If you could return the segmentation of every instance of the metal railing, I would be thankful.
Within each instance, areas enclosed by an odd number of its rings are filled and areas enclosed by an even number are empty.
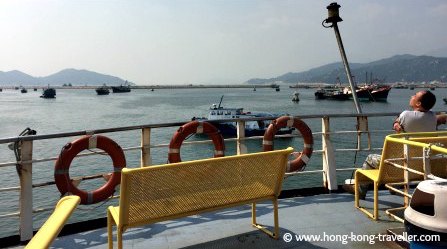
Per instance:
[[[19,161],[0,162],[0,168],[7,167],[16,167],[21,186],[11,186],[0,188],[0,192],[19,191],[19,202],[17,206],[18,212],[2,213],[0,209],[0,219],[12,216],[19,216],[19,233],[21,241],[29,240],[33,234],[33,214],[52,209],[52,207],[46,208],[33,209],[33,188],[37,188],[55,184],[53,179],[39,183],[33,183],[33,164],[37,163],[55,161],[58,156],[51,156],[37,159],[33,157],[34,147],[34,141],[47,140],[97,134],[141,130],[140,137],[136,139],[141,141],[140,145],[136,146],[123,148],[124,151],[140,151],[140,165],[152,165],[152,149],[157,148],[169,147],[169,142],[153,144],[153,130],[162,128],[179,127],[186,122],[176,122],[174,123],[167,123],[140,125],[114,128],[80,131],[52,134],[24,136],[0,139],[0,144],[6,145],[10,143],[16,143],[20,148]],[[388,129],[377,129],[373,130],[369,128],[369,119],[373,118],[398,116],[398,113],[376,113],[372,114],[340,114],[295,116],[308,123],[312,120],[321,120],[321,130],[313,133],[314,138],[321,136],[321,148],[315,148],[314,153],[322,155],[322,169],[290,173],[287,175],[322,173],[323,183],[328,190],[334,190],[338,189],[337,178],[337,172],[352,170],[356,167],[349,167],[337,168],[336,161],[336,153],[368,151],[380,151],[382,147],[373,148],[371,134],[391,134],[391,121]],[[251,140],[259,140],[263,137],[245,137],[243,130],[247,121],[273,120],[273,117],[260,118],[223,120],[219,122],[237,122],[237,137],[225,139],[226,142],[236,142],[236,154],[244,154],[248,152],[246,143]],[[346,135],[356,136],[354,146],[349,148],[337,148],[338,143],[332,138],[339,135],[348,136]],[[345,119],[354,119],[356,130],[336,130],[332,127],[330,121],[345,123]],[[193,145],[207,143],[213,143],[209,140],[202,141],[185,141],[183,145]],[[102,175],[83,176],[84,180],[99,178]],[[79,153],[78,157],[90,156],[96,152]],[[366,146],[361,146],[363,136],[367,139]],[[293,135],[282,135],[282,137],[301,137],[294,133]],[[383,140],[379,138],[376,142],[381,145]],[[348,124],[352,124],[353,120],[348,120]],[[311,127],[312,130],[320,130],[315,127]]]
[[[398,221],[404,224],[404,219],[395,213],[408,207],[413,194],[409,193],[410,185],[413,182],[417,183],[421,180],[412,181],[410,178],[410,173],[417,175],[424,180],[446,180],[432,173],[431,162],[432,160],[443,159],[447,159],[447,148],[445,148],[446,144],[440,145],[438,141],[444,140],[447,141],[447,132],[429,132],[414,134],[410,133],[389,135],[386,139],[392,142],[402,145],[403,158],[392,158],[385,160],[385,163],[402,170],[404,182],[386,183],[385,187],[396,193],[398,193],[404,197],[404,205],[401,207],[387,209],[386,213]],[[421,171],[412,168],[411,164],[415,162],[422,161],[422,166]],[[409,152],[410,148],[414,150],[420,150],[419,156],[411,156]],[[417,139],[423,137],[425,141],[417,141]],[[399,187],[404,189],[402,191]]]

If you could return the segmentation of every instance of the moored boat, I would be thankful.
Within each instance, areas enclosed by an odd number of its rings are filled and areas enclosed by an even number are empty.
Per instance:
[[[39,97],[44,98],[55,98],[56,94],[56,90],[53,88],[47,87],[49,88],[44,88],[41,96]]]
[[[108,95],[110,92],[109,87],[107,87],[104,83],[104,85],[95,89],[95,90],[98,96],[99,95]]]
[[[21,91],[21,93],[27,93],[28,92],[26,88],[22,88]]]
[[[358,98],[373,101],[386,101],[390,90],[391,90],[391,86],[381,85],[377,85],[373,84],[375,85],[367,85],[360,87],[356,90]]]
[[[338,88],[319,88],[314,94],[316,99],[321,99],[340,100],[347,100],[350,98],[351,94],[349,94],[343,91],[342,89]]]
[[[127,80],[125,83],[120,85],[121,86],[112,86],[111,89],[112,87],[112,92],[115,93],[122,93],[129,92],[131,91],[130,87],[127,82]]]

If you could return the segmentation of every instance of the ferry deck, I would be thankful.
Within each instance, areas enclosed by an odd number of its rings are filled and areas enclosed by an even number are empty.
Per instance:
[[[297,117],[310,124],[315,139],[321,138],[321,142],[316,142],[321,148],[314,148],[314,154],[321,155],[322,169],[290,173],[286,174],[293,175],[322,174],[324,186],[308,188],[287,189],[282,191],[279,200],[279,221],[280,233],[277,241],[251,226],[251,207],[247,205],[157,223],[127,230],[123,236],[123,248],[403,248],[409,244],[389,237],[403,232],[403,224],[386,215],[386,209],[402,206],[403,196],[391,195],[386,189],[380,191],[379,213],[381,217],[376,222],[354,207],[354,196],[342,190],[341,185],[344,179],[337,179],[337,174],[351,172],[360,166],[355,167],[336,165],[337,158],[346,156],[347,152],[357,152],[380,153],[381,147],[376,148],[372,145],[383,143],[383,137],[393,131],[380,129],[382,122],[376,122],[378,129],[370,124],[370,120],[388,118],[398,115],[394,113],[370,114],[317,115]],[[141,146],[123,148],[126,153],[133,150],[141,152],[141,165],[151,165],[151,149],[168,147],[168,144],[154,144],[150,141],[151,131],[155,134],[155,128],[178,127],[185,123],[172,123],[168,124],[155,124],[58,134],[22,136],[0,140],[4,144],[20,142],[22,146],[22,157],[20,161],[0,163],[1,167],[13,167],[18,163],[32,168],[32,163],[51,162],[58,158],[52,157],[35,159],[31,156],[36,148],[29,144],[40,140],[65,139],[70,141],[78,136],[129,131],[140,131]],[[49,180],[45,183],[34,183],[30,170],[21,174],[21,187],[2,187],[1,192],[19,191],[20,197],[16,213],[2,214],[0,218],[19,216],[18,235],[0,239],[3,248],[23,248],[36,230],[33,219],[36,213],[48,212],[54,209],[54,204],[50,203],[46,209],[33,207],[31,199],[42,185],[54,187],[54,181]],[[74,224],[70,219],[50,248],[108,248],[105,212],[103,217]],[[249,140],[263,138],[255,137],[245,138],[243,130],[245,120],[238,121],[238,137],[224,140],[236,142],[237,154],[247,154],[247,148],[244,144]],[[258,222],[273,227],[272,203],[262,203],[257,205]],[[359,142],[350,148],[338,146],[335,136],[352,136],[352,140]],[[373,191],[369,191],[364,204],[368,209],[372,209],[374,201]],[[213,143],[209,141],[189,141],[184,144],[200,144]],[[351,127],[354,121],[358,130],[339,130],[340,128]],[[253,120],[273,120],[272,116]],[[299,134],[287,135],[302,140]],[[88,156],[95,153],[89,152],[80,156]],[[380,140],[373,143],[371,137]],[[116,249],[116,236],[114,236],[114,246]],[[312,160],[319,160],[314,155]]]
[[[302,197],[284,198],[279,201],[279,211],[280,237],[277,241],[251,226],[251,209],[249,205],[228,209],[218,212],[207,213],[165,222],[158,223],[140,228],[130,229],[124,233],[123,242],[124,248],[152,248],[156,249],[177,248],[220,248],[224,249],[235,248],[346,248],[404,248],[395,242],[386,241],[386,237],[381,241],[377,238],[370,240],[372,236],[384,235],[393,236],[386,230],[403,227],[401,223],[394,221],[381,212],[383,218],[378,221],[373,221],[354,208],[352,194],[339,192]],[[107,229],[103,228],[62,236],[56,239],[51,248],[85,248],[98,249],[107,248]],[[264,224],[273,224],[271,204],[258,205],[258,219]],[[382,201],[381,210],[401,205],[402,198],[391,195],[384,190]],[[297,241],[296,236],[311,235],[319,236],[322,241],[318,241],[314,238],[306,238],[309,240]],[[287,234],[293,235],[292,241],[286,242]],[[24,246],[14,246],[13,249],[24,248]],[[372,202],[369,195],[366,199]],[[346,236],[356,236],[351,238]]]

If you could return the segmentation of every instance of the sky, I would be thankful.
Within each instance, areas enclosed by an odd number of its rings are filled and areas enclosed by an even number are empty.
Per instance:
[[[0,71],[18,70],[36,77],[49,75],[67,68],[83,69],[119,77],[139,85],[190,84],[240,84],[252,78],[271,78],[290,72],[300,72],[341,60],[333,28],[322,28],[321,22],[328,16],[326,7],[333,1],[304,0],[145,0],[0,0]],[[447,0],[343,0],[336,2],[341,5],[340,14],[343,21],[338,24],[349,62],[365,63],[399,54],[423,55],[439,50],[447,52],[447,33],[444,25],[447,15]]]

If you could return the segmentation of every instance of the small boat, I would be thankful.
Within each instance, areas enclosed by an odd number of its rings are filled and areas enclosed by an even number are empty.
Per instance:
[[[347,100],[350,98],[351,94],[343,91],[342,89],[338,88],[319,88],[314,94],[316,99],[321,99],[340,100]]]
[[[256,87],[255,88],[254,86],[253,91],[256,91]]]
[[[153,92],[154,90],[152,87],[151,91]]]
[[[256,113],[252,112],[244,112],[243,108],[225,108],[221,106],[223,97],[222,95],[219,105],[213,104],[209,109],[209,113],[207,118],[203,117],[199,118],[193,116],[192,120],[207,121],[211,123],[216,126],[224,137],[237,137],[237,122],[228,122],[220,123],[215,121],[221,120],[236,119],[240,119],[258,117],[277,117],[282,116],[287,114]],[[266,130],[271,123],[271,121],[245,121],[245,137],[259,136],[263,136]],[[291,134],[294,128],[284,128],[279,130],[276,134]]]
[[[44,98],[55,98],[56,94],[56,90],[53,88],[47,87],[49,88],[44,88],[41,96],[39,97]]]
[[[279,86],[275,88],[275,91],[279,92],[280,91],[280,87]]]
[[[37,88],[32,89],[35,91],[37,91]]]
[[[299,93],[296,91],[295,91],[292,96],[292,101],[295,102],[299,102],[300,101],[299,97]]]
[[[21,93],[27,93],[28,92],[26,88],[22,88],[21,91]]]
[[[98,96],[99,95],[108,95],[110,92],[109,87],[107,87],[104,83],[104,85],[95,89],[95,90]]]
[[[447,98],[443,98],[443,100],[445,103],[446,105],[447,103]]]
[[[129,92],[131,91],[130,87],[127,82],[127,80],[124,85],[122,84],[119,86],[113,86],[111,87],[114,94],[115,93],[122,93]]]
[[[4,89],[0,88],[0,92],[4,91],[2,90]]]

